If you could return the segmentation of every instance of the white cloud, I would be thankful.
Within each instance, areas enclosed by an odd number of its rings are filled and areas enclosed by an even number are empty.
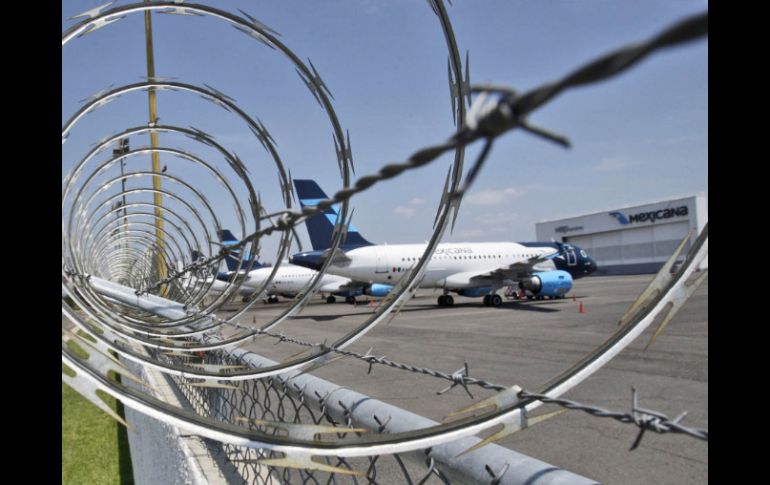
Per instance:
[[[489,189],[473,192],[464,197],[463,202],[472,205],[486,206],[501,205],[526,194],[527,190],[523,188],[508,187],[503,189]]]
[[[406,218],[410,218],[414,216],[417,210],[411,207],[410,207],[399,205],[394,210],[394,214],[403,216]]]
[[[425,203],[425,200],[419,197],[415,197],[410,200],[407,205],[401,205],[397,206],[394,210],[394,214],[402,216],[405,218],[412,218],[417,213],[417,209],[411,206],[419,206]]]

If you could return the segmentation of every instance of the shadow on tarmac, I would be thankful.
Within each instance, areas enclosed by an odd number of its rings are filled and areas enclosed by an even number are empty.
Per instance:
[[[529,300],[525,301],[517,300],[507,300],[495,309],[500,310],[527,311],[541,313],[550,313],[562,311],[560,308],[548,308],[549,306],[557,304],[563,303],[567,300]],[[361,309],[358,311],[321,315],[304,314],[298,315],[294,315],[290,318],[298,320],[331,321],[341,318],[373,313],[376,307],[369,307],[366,302],[362,302],[354,306],[344,303],[337,304],[340,305],[346,305],[348,308]],[[482,309],[487,308],[479,301],[471,301],[456,303],[451,307],[440,307],[434,302],[416,303],[413,299],[408,306],[400,310],[400,313],[408,313],[413,312],[428,311],[445,308],[450,310],[453,308],[475,308]],[[222,312],[236,311],[228,309],[223,309]],[[312,310],[311,307],[305,307],[304,311]]]

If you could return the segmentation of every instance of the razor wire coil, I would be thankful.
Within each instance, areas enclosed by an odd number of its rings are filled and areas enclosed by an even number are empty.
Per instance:
[[[529,124],[525,117],[569,88],[606,79],[630,67],[652,52],[707,35],[708,13],[680,22],[645,42],[620,49],[584,65],[561,79],[519,95],[514,90],[492,86],[472,86],[462,75],[462,64],[442,1],[428,1],[441,22],[450,52],[450,71],[455,80],[452,114],[458,122],[456,133],[446,142],[417,151],[404,162],[384,165],[376,174],[364,176],[351,185],[352,157],[349,138],[332,107],[329,90],[310,61],[305,64],[276,37],[276,33],[248,14],[241,16],[204,5],[169,2],[137,3],[94,12],[62,35],[62,45],[132,14],[149,11],[211,17],[224,21],[285,56],[326,113],[334,135],[338,166],[344,188],[312,207],[292,211],[291,178],[264,123],[245,114],[229,96],[213,88],[154,79],[97,93],[66,123],[62,131],[63,146],[83,116],[101,109],[116,98],[137,91],[189,91],[241,118],[270,155],[278,173],[285,209],[270,212],[263,206],[244,162],[210,135],[198,129],[150,122],[147,126],[131,127],[99,141],[63,180],[62,203],[68,214],[62,224],[63,286],[80,311],[63,300],[63,311],[82,329],[125,357],[150,364],[171,375],[198,416],[196,424],[219,430],[219,423],[235,424],[242,418],[318,425],[324,422],[340,427],[338,451],[325,454],[326,464],[339,470],[364,469],[369,483],[376,483],[377,464],[387,446],[370,445],[365,436],[350,436],[343,428],[351,426],[350,413],[341,423],[326,412],[324,397],[319,396],[320,409],[315,410],[287,384],[276,379],[283,372],[325,362],[333,354],[355,358],[370,365],[378,364],[451,381],[450,387],[474,385],[501,392],[509,388],[469,376],[467,372],[445,373],[344,349],[405,304],[419,282],[430,256],[483,165],[495,139],[516,127],[565,146],[567,139]],[[238,269],[251,268],[260,250],[261,238],[280,233],[279,261],[288,253],[296,226],[336,204],[342,204],[331,247],[333,253],[344,238],[350,198],[381,182],[426,165],[452,149],[456,157],[447,177],[433,235],[424,255],[368,320],[333,344],[311,342],[269,331],[306,306],[324,274],[328,261],[290,308],[257,330],[235,321],[256,304],[256,297],[225,319],[217,316],[242,283],[233,278],[212,304],[204,303],[216,281],[211,268],[227,257],[236,257]],[[240,242],[216,250],[213,238],[223,227],[205,194],[176,174],[136,170],[99,181],[108,171],[124,164],[126,158],[151,153],[172,155],[205,172],[228,191],[242,228]],[[444,427],[444,435],[431,442],[450,439],[453,431],[485,429],[535,400],[633,424],[641,429],[635,447],[645,430],[682,433],[707,441],[708,431],[685,427],[661,414],[634,407],[631,414],[614,413],[540,393],[521,391],[521,401],[494,414],[471,418]],[[235,347],[260,335],[318,350],[311,355],[279,364],[276,368],[244,371],[248,379],[228,380],[240,371],[200,371],[202,361],[212,366],[243,365],[221,348]],[[263,425],[248,426],[259,438],[245,447],[232,443],[222,444],[222,450],[248,481],[259,478],[260,460],[294,456],[292,449],[314,448],[305,437],[283,436]],[[223,173],[195,154],[165,146],[124,151],[86,171],[91,159],[124,137],[144,133],[173,133],[217,150],[230,171]],[[101,296],[90,280],[93,275],[132,286],[136,298],[159,296],[179,302],[182,312],[161,314]],[[172,208],[145,201],[119,204],[118,195],[104,196],[111,188],[131,178],[147,182],[147,186],[119,193],[130,198],[150,193],[180,203]],[[319,483],[320,469],[267,466],[270,475],[283,482]],[[465,146],[482,139],[486,145],[463,181],[461,176]],[[425,469],[413,478],[419,484],[432,478],[449,483],[428,455]],[[496,102],[476,103],[466,115],[464,102],[472,91],[500,96]],[[164,351],[207,352],[199,363],[194,357],[170,358]],[[63,359],[88,374],[88,365],[63,348]],[[234,383],[235,389],[197,387],[201,378],[208,383],[219,380]],[[158,176],[181,192],[149,188],[149,181]],[[346,446],[371,446],[372,454],[346,455]],[[285,445],[289,451],[273,451],[253,445],[260,441]],[[413,480],[398,454],[391,455],[409,483]],[[236,329],[234,337],[211,338],[223,328]],[[246,201],[242,206],[230,180],[237,180]],[[420,433],[413,433],[411,449],[423,449]],[[257,292],[264,293],[278,269],[278,264]],[[190,253],[203,248],[210,254],[188,261]],[[136,346],[149,349],[149,358],[140,358]],[[506,471],[496,474],[486,466],[494,484]],[[157,244],[157,233],[162,232],[169,243]],[[181,268],[173,268],[170,261],[183,261]],[[110,337],[101,339],[97,328]],[[112,386],[114,394],[126,391]],[[378,430],[386,432],[387,421]],[[691,265],[697,255],[688,256]]]

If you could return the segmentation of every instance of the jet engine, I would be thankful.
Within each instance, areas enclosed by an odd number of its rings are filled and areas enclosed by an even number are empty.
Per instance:
[[[377,297],[381,297],[385,296],[392,290],[393,286],[389,285],[382,284],[374,283],[364,290],[365,294]]]
[[[519,282],[520,289],[528,290],[536,296],[560,297],[563,296],[571,290],[573,281],[572,277],[568,272],[560,270],[552,270],[554,271],[539,272]]]

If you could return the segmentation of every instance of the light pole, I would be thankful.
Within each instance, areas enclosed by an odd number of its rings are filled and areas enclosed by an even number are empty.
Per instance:
[[[165,279],[167,275],[166,262],[164,256],[164,243],[163,230],[164,222],[162,210],[161,177],[160,154],[156,150],[158,146],[158,132],[154,130],[150,131],[152,170],[155,174],[153,180],[157,253],[157,267],[159,279]],[[149,82],[155,82],[155,72],[151,15],[150,9],[144,11],[145,19],[145,29],[147,72],[147,78]],[[156,91],[155,87],[150,86],[148,90],[149,112],[149,125],[154,127],[158,121]],[[160,296],[166,296],[167,286],[160,286]],[[149,4],[151,0],[145,0],[145,4]]]
[[[119,200],[112,205],[112,210],[115,210],[116,220],[116,227],[111,231],[110,236],[115,236],[119,233],[120,219],[120,212],[118,209],[122,206],[122,202]],[[119,239],[117,239],[116,249],[121,249],[121,244]]]
[[[120,158],[121,187],[123,214],[124,219],[123,222],[124,226],[126,224],[127,214],[125,188],[124,163],[124,157]],[[126,138],[121,138],[119,141],[119,145],[117,149],[113,149],[113,156],[125,155],[129,150],[129,140]]]

